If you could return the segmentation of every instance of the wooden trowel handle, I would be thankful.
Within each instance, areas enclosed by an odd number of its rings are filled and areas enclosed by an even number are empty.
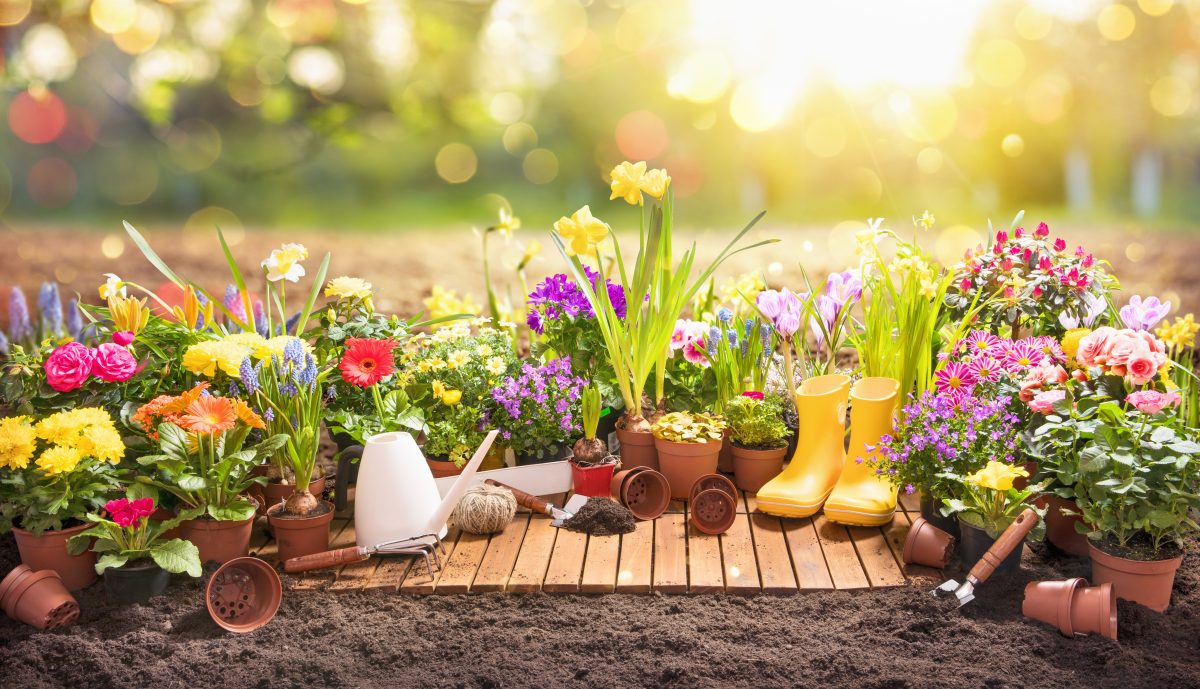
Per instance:
[[[489,485],[507,489],[513,494],[518,504],[527,508],[535,512],[552,516],[553,505],[542,499],[520,490],[500,483],[492,479],[489,479],[484,482]]]
[[[1036,512],[1030,508],[1026,508],[992,545],[979,561],[972,568],[969,573],[969,577],[979,583],[985,582],[995,570],[1014,549],[1022,544],[1026,536],[1038,522],[1039,518]]]
[[[284,571],[290,573],[296,573],[319,569],[332,568],[366,559],[367,555],[362,549],[356,546],[291,558],[284,561]]]

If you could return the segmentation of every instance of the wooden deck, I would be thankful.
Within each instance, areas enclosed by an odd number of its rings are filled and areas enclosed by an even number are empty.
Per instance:
[[[676,500],[658,520],[638,523],[637,530],[624,536],[590,536],[552,527],[548,517],[522,511],[504,532],[488,537],[451,531],[444,543],[447,555],[431,579],[424,566],[407,557],[375,557],[334,570],[317,571],[293,576],[289,590],[380,591],[408,594],[453,594],[487,592],[619,593],[684,593],[785,594],[815,590],[880,588],[941,582],[940,572],[924,567],[902,565],[899,556],[910,525],[917,515],[917,501],[904,496],[892,524],[881,528],[848,527],[828,522],[823,515],[801,519],[783,519],[756,512],[754,495],[746,494],[735,523],[723,536],[703,535],[688,524],[685,504]],[[331,526],[331,549],[356,543],[351,510],[336,517]],[[251,552],[275,563],[276,547],[260,523],[251,542]],[[558,505],[564,496],[550,496]]]

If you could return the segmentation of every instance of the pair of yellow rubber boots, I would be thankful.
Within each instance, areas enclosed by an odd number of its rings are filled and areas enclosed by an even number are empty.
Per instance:
[[[849,525],[878,526],[891,522],[897,503],[897,489],[862,462],[873,454],[865,446],[878,444],[881,436],[892,431],[899,385],[893,378],[871,377],[861,379],[851,390],[850,377],[843,375],[826,375],[805,380],[795,394],[795,402],[799,418],[797,449],[785,470],[757,492],[757,508],[765,513],[786,517],[808,517],[823,509],[827,519]],[[844,445],[847,404],[852,398],[850,451]]]

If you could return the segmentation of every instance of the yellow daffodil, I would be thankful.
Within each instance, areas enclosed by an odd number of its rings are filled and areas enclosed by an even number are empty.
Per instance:
[[[304,245],[295,243],[286,243],[281,248],[272,251],[269,257],[261,263],[269,281],[274,282],[286,280],[290,282],[298,282],[299,278],[305,276],[305,270],[301,262],[308,258],[308,252]]]
[[[36,449],[36,434],[28,416],[20,416],[0,419],[0,468],[17,469],[22,469],[27,466]]]
[[[150,313],[146,305],[147,298],[138,299],[134,297],[110,296],[108,300],[109,312],[115,331],[128,331],[137,334],[147,325]]]
[[[356,277],[342,276],[333,279],[328,282],[324,290],[325,296],[340,300],[356,299],[369,304],[373,294],[373,288],[371,283]]]
[[[931,299],[936,297],[939,287],[938,283],[936,281],[926,278],[922,278],[918,292],[924,298]]]
[[[506,208],[499,209],[499,219],[492,229],[505,237],[511,236],[513,232],[521,227],[521,221]]]
[[[922,215],[923,216],[913,218],[913,222],[915,226],[923,230],[927,231],[934,225],[936,220],[929,210],[925,210]]]
[[[447,357],[447,364],[450,369],[453,370],[457,369],[467,364],[470,359],[470,353],[460,350],[452,353]]]
[[[631,205],[641,205],[643,192],[642,181],[648,165],[643,161],[632,163],[625,161],[613,168],[610,174],[610,184],[611,194],[610,199],[622,198]]]
[[[1194,349],[1198,330],[1200,332],[1200,323],[1196,322],[1193,314],[1190,313],[1183,317],[1176,317],[1173,323],[1168,324],[1165,320],[1154,332],[1171,350]]]
[[[1073,359],[1078,351],[1080,341],[1093,331],[1089,328],[1077,328],[1066,331],[1061,341],[1061,348],[1065,355]]]
[[[45,450],[34,463],[47,475],[55,475],[72,472],[84,456],[80,450],[71,446],[60,446],[56,445]]]
[[[488,372],[493,375],[501,375],[506,369],[506,365],[504,359],[500,357],[492,357],[487,362],[485,367]]]
[[[571,217],[562,217],[554,224],[554,228],[563,241],[568,256],[574,256],[580,254],[588,255],[592,253],[596,244],[607,238],[610,232],[609,226],[592,215],[589,206],[585,205],[574,213]]]
[[[453,406],[460,403],[462,396],[462,390],[446,390],[441,396],[441,401],[447,406]]]
[[[671,177],[667,173],[666,169],[652,169],[647,172],[641,181],[641,189],[644,193],[657,199],[661,200],[665,194],[671,181]]]
[[[106,300],[115,297],[127,297],[126,283],[119,277],[112,273],[106,273],[106,282],[99,287],[100,298]]]
[[[1029,473],[1022,467],[1017,466],[997,461],[991,459],[983,469],[967,477],[967,481],[981,487],[999,491],[1007,491],[1013,487],[1014,480],[1018,477],[1028,477]]]

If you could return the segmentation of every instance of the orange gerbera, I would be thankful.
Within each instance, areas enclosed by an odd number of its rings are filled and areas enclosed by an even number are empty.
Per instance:
[[[260,429],[265,429],[265,424],[262,418],[256,413],[242,400],[235,398],[228,398],[238,419],[243,423],[253,428]]]
[[[182,418],[182,423],[187,430],[201,434],[213,434],[230,430],[236,425],[237,417],[234,408],[227,399],[209,395],[200,397],[194,401],[187,407],[186,412]]]
[[[175,397],[174,400],[162,406],[161,411],[164,414],[184,412],[193,403],[201,398],[202,394],[209,386],[209,382],[201,382],[189,390]]]

